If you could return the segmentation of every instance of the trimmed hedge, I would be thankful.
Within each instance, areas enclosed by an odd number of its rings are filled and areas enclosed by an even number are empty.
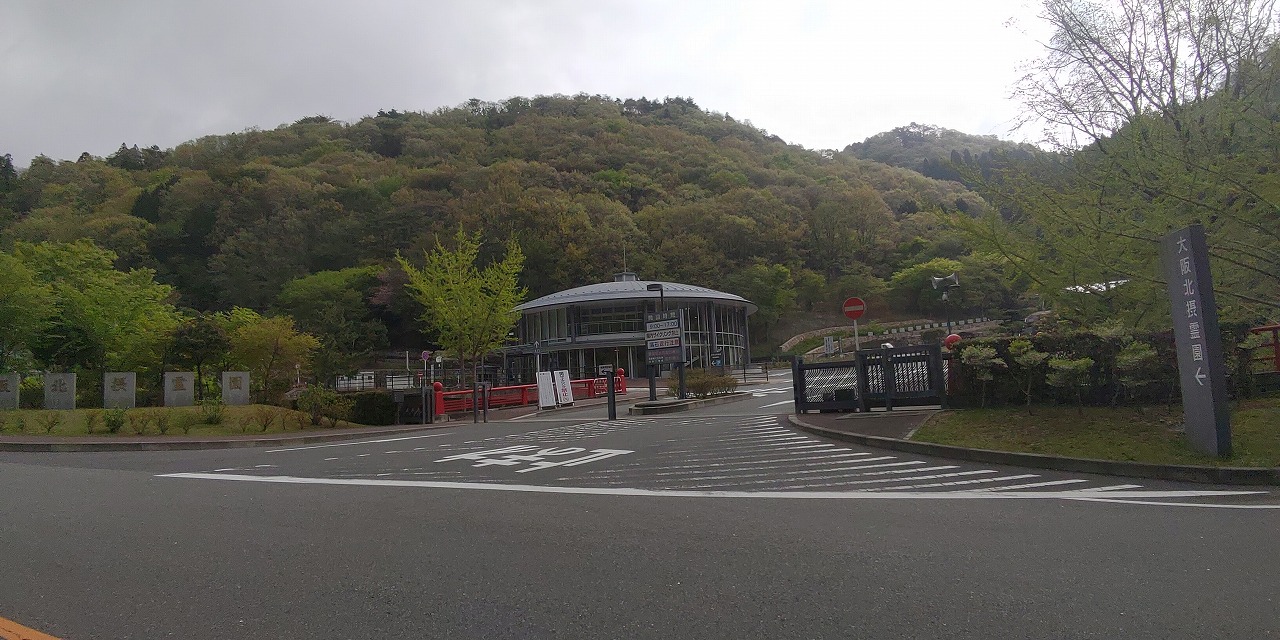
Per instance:
[[[963,340],[949,362],[952,368],[948,401],[956,407],[978,407],[982,402],[982,383],[976,370],[961,363],[959,355],[967,347],[982,345],[991,346],[1009,367],[995,372],[994,379],[986,384],[986,406],[1019,405],[1028,403],[1021,386],[1026,371],[1016,363],[1010,352],[1010,343],[1016,340],[1029,340],[1035,350],[1049,354],[1050,358],[1078,359],[1087,357],[1093,361],[1085,376],[1086,383],[1078,398],[1086,405],[1138,404],[1180,401],[1180,384],[1172,330],[1155,333],[1137,333],[1122,337],[1101,336],[1093,333],[1043,334]],[[1238,347],[1249,333],[1247,325],[1222,326],[1222,342],[1227,363],[1229,393],[1236,398],[1253,396],[1256,381],[1250,373],[1248,359]],[[1129,341],[1148,344],[1156,353],[1155,365],[1150,372],[1150,382],[1136,388],[1123,386],[1116,365],[1117,356]],[[1075,389],[1055,389],[1045,382],[1049,368],[1047,363],[1033,370],[1031,404],[1076,403],[1077,398]]]
[[[722,375],[711,370],[699,368],[686,369],[686,391],[695,398],[703,398],[731,393],[737,389],[738,381],[735,377],[728,375]],[[679,394],[679,382],[678,375],[673,372],[668,378],[668,390],[670,395],[675,396]]]
[[[381,391],[366,391],[346,394],[352,403],[349,421],[358,424],[372,426],[383,426],[395,424],[397,407],[390,392]]]

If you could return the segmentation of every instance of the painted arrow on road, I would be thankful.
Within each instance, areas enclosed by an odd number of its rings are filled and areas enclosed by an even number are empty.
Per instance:
[[[1194,377],[1199,385],[1202,386],[1204,385],[1204,380],[1208,377],[1202,373],[1202,368],[1198,367]]]

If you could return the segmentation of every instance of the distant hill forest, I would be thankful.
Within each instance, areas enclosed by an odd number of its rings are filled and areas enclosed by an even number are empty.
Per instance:
[[[392,342],[411,342],[413,309],[395,290],[404,281],[392,259],[398,252],[413,260],[461,227],[482,233],[491,257],[499,254],[507,238],[515,238],[527,256],[524,281],[532,297],[607,279],[625,267],[648,279],[679,281],[736,292],[760,304],[755,336],[764,340],[779,317],[791,311],[834,308],[846,295],[863,295],[877,310],[909,314],[936,309],[936,301],[922,299],[920,273],[908,273],[895,290],[895,274],[935,259],[940,270],[964,266],[988,286],[969,289],[959,308],[988,309],[1011,304],[1015,292],[1004,285],[995,260],[972,253],[962,235],[944,222],[948,214],[980,215],[989,205],[958,181],[922,176],[913,158],[880,158],[875,137],[842,153],[805,150],[731,116],[704,110],[688,98],[625,99],[577,94],[468,103],[427,113],[386,111],[350,124],[315,115],[278,128],[204,137],[167,150],[125,144],[105,159],[85,153],[75,162],[38,157],[20,172],[9,161],[0,173],[0,242],[7,251],[17,243],[90,241],[115,253],[117,269],[154,269],[156,281],[173,286],[180,306],[200,312],[242,307],[270,313],[289,283],[316,274],[360,267],[380,273],[364,296],[371,307],[381,303]]]

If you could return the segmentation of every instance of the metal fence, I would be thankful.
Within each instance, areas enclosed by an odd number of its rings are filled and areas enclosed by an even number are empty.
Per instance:
[[[793,364],[793,389],[797,414],[812,411],[866,411],[880,407],[890,411],[897,406],[928,405],[945,405],[949,363],[943,356],[940,346],[935,344],[859,351],[852,360],[832,361],[807,364],[799,357]]]

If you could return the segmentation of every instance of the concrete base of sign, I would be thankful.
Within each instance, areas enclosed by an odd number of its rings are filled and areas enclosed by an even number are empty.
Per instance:
[[[727,395],[698,399],[687,399],[667,398],[654,401],[644,401],[638,402],[628,408],[628,415],[652,415],[679,412],[705,406],[712,406],[745,399],[752,397],[752,394],[744,392],[735,392]]]

